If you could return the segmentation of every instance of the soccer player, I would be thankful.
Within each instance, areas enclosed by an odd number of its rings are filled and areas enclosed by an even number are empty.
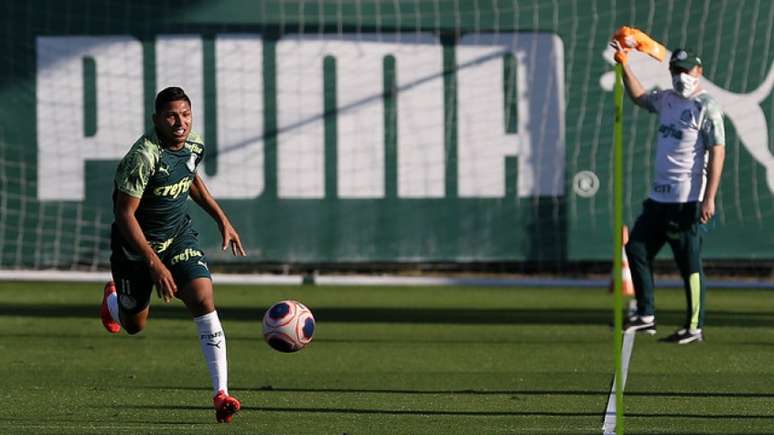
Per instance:
[[[190,312],[198,329],[200,344],[212,381],[217,422],[229,423],[240,408],[239,400],[228,394],[226,340],[214,303],[212,283],[205,256],[198,243],[198,233],[193,229],[187,210],[187,200],[189,196],[217,222],[222,236],[222,249],[231,248],[233,255],[246,255],[238,235],[224,212],[196,173],[206,150],[200,135],[192,131],[192,112],[190,99],[180,87],[170,87],[161,91],[155,98],[154,131],[139,138],[118,165],[114,181],[113,201],[114,219],[111,229],[111,268],[113,281],[106,283],[100,312],[103,325],[111,333],[118,333],[122,327],[132,336],[144,329],[148,315],[152,289],[167,303],[175,297],[182,300]]]
[[[627,50],[615,41],[611,45],[616,49],[615,60],[623,65],[623,82],[628,94],[635,104],[659,115],[659,127],[656,146],[654,182],[648,199],[644,200],[642,212],[635,222],[626,250],[631,269],[637,304],[637,313],[629,319],[626,332],[642,332],[652,335],[656,333],[652,261],[665,242],[671,246],[676,264],[683,280],[687,304],[686,317],[683,327],[661,341],[683,344],[703,341],[705,287],[701,256],[702,235],[699,226],[712,220],[716,210],[715,201],[719,186],[725,153],[725,139],[723,115],[718,103],[700,87],[703,68],[701,59],[692,51],[678,48],[673,51],[669,64],[674,89],[646,92],[627,63]]]

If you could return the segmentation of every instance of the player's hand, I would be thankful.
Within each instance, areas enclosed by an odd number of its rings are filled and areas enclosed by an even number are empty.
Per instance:
[[[618,63],[624,65],[628,62],[628,52],[632,49],[625,48],[616,40],[612,40],[609,45],[617,51],[614,56],[614,60]]]
[[[222,250],[226,250],[231,245],[232,254],[235,256],[246,256],[246,252],[243,248],[241,241],[237,232],[230,223],[226,222],[222,226],[221,230],[223,238]]]
[[[702,204],[701,208],[700,221],[703,224],[705,224],[711,220],[715,214],[715,204],[714,200],[710,201],[705,200]]]
[[[160,262],[155,262],[150,265],[150,271],[151,277],[155,285],[157,291],[157,295],[164,300],[165,303],[172,301],[178,291],[172,275],[168,268]]]

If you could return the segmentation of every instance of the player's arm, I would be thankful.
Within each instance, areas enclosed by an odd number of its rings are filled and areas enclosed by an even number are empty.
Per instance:
[[[610,45],[616,50],[615,58],[616,62],[622,64],[623,74],[623,83],[627,93],[633,102],[637,105],[644,108],[648,108],[646,101],[646,91],[638,79],[637,79],[628,63],[628,53],[617,41],[613,41]]]
[[[190,191],[190,195],[192,199],[214,219],[217,223],[221,232],[223,240],[222,249],[225,251],[230,244],[233,255],[238,255],[245,256],[246,253],[242,246],[241,241],[237,232],[224,212],[212,195],[211,195],[203,181],[197,174],[194,179]]]
[[[116,223],[121,234],[134,250],[141,255],[147,263],[152,279],[160,295],[166,303],[172,300],[177,290],[172,274],[162,262],[145,237],[135,215],[140,203],[140,199],[129,195],[117,189],[116,194]]]
[[[648,108],[645,102],[645,98],[646,92],[644,88],[632,71],[628,63],[623,63],[623,80],[624,86],[631,100],[637,105],[644,108]]]
[[[718,144],[711,147],[709,151],[709,159],[707,167],[707,183],[702,203],[700,219],[701,223],[706,223],[715,215],[715,199],[718,191],[725,155],[725,146]]]

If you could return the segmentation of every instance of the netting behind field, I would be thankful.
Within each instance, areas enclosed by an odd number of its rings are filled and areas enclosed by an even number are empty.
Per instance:
[[[205,137],[207,152],[201,176],[230,215],[248,249],[250,262],[302,263],[445,262],[528,262],[560,268],[569,261],[609,259],[612,247],[612,59],[606,43],[615,28],[624,24],[637,26],[667,45],[695,47],[705,61],[705,85],[727,111],[727,161],[718,201],[718,215],[704,245],[709,259],[774,260],[774,234],[766,225],[774,219],[774,98],[770,95],[774,80],[774,5],[763,1],[529,1],[407,1],[373,2],[344,0],[333,2],[173,2],[163,1],[107,2],[5,2],[2,7],[3,33],[0,92],[0,268],[101,268],[108,262],[112,180],[116,163],[150,124],[155,92],[171,84],[183,87],[191,97],[195,129]],[[631,224],[651,186],[657,118],[627,103],[625,117],[625,221]],[[632,55],[633,68],[647,88],[671,86],[666,67],[643,56]],[[218,250],[219,236],[213,222],[192,204],[192,213],[206,251],[214,261],[232,261]]]

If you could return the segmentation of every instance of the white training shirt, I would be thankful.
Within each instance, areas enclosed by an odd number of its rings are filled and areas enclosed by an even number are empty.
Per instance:
[[[706,170],[709,148],[713,146],[725,146],[723,115],[719,105],[706,91],[702,90],[688,98],[683,98],[673,90],[657,90],[643,95],[642,101],[648,110],[659,115],[660,124],[657,137],[654,181],[650,196],[654,201],[670,203],[702,201],[706,184]]]

